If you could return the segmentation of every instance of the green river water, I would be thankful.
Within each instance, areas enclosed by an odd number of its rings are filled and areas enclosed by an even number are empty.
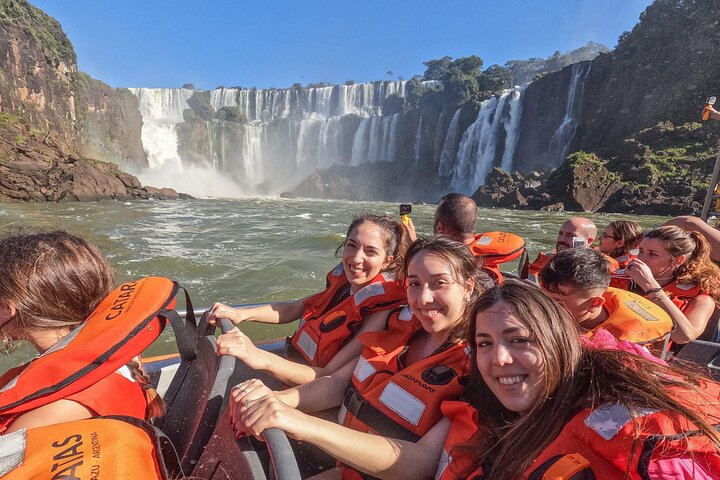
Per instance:
[[[389,203],[266,198],[202,199],[182,201],[150,201],[75,203],[46,203],[0,204],[0,233],[26,227],[61,228],[82,236],[97,244],[116,268],[118,282],[152,275],[172,277],[188,289],[197,310],[218,301],[236,304],[286,300],[303,297],[323,289],[325,275],[338,261],[334,254],[353,216],[364,211],[398,216],[398,205]],[[479,209],[478,231],[502,230],[515,233],[526,239],[529,254],[533,258],[540,251],[552,248],[560,225],[570,214],[492,209]],[[242,325],[241,329],[257,341],[291,334],[296,325],[270,326],[248,323]],[[419,234],[431,232],[435,205],[414,205],[412,216]],[[610,221],[632,217],[647,228],[665,221],[663,217],[586,214],[596,222],[600,230]],[[0,359],[0,371],[29,359],[34,353],[30,347],[23,347]],[[157,354],[174,351],[174,341],[165,333],[148,353]],[[505,269],[514,273],[515,264]]]

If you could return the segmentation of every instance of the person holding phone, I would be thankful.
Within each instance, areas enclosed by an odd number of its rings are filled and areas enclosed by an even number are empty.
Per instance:
[[[590,248],[597,236],[597,228],[593,221],[587,218],[581,217],[572,217],[563,223],[558,233],[555,249],[551,251],[543,252],[539,253],[535,261],[528,265],[521,277],[529,280],[534,283],[538,284],[538,274],[542,268],[546,265],[555,254],[563,250],[573,248]],[[610,263],[612,273],[618,269],[618,262],[608,256]]]

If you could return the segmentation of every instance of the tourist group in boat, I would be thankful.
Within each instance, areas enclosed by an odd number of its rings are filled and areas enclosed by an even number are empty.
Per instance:
[[[245,441],[260,449],[264,432],[280,428],[301,452],[311,444],[333,461],[309,474],[316,479],[701,479],[720,479],[720,389],[706,366],[687,360],[690,347],[699,344],[711,349],[718,338],[717,303],[720,297],[720,232],[695,217],[679,217],[646,232],[633,220],[612,221],[600,231],[590,218],[572,217],[560,225],[555,247],[529,262],[523,238],[508,231],[476,232],[477,208],[472,198],[454,193],[441,198],[436,210],[432,235],[418,235],[411,219],[364,213],[353,219],[339,250],[341,262],[326,275],[326,289],[302,299],[240,308],[216,302],[200,321],[211,328],[228,318],[235,326],[217,337],[213,354],[238,358],[254,373],[229,389],[225,415],[230,443]],[[5,373],[0,380],[0,476],[18,478],[226,478],[175,467],[162,445],[163,419],[177,404],[158,394],[140,355],[170,322],[178,339],[179,361],[192,360],[199,322],[175,314],[175,302],[182,296],[177,283],[155,276],[116,286],[113,270],[96,246],[72,234],[58,231],[10,234],[0,238],[0,331],[6,347],[27,340],[40,356]],[[241,330],[245,322],[283,324],[300,320],[283,351],[260,348]],[[507,262],[520,262],[517,276],[502,271]],[[299,463],[316,457],[298,453]]]

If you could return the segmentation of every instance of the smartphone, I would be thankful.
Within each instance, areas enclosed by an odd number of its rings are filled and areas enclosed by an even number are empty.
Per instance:
[[[587,246],[587,239],[583,237],[574,237],[572,243],[572,248],[583,248]]]
[[[708,97],[707,101],[706,99],[706,104],[709,105],[714,105],[716,102],[716,97],[714,96],[710,96],[712,97]]]
[[[404,203],[399,205],[399,211],[401,216],[404,215],[409,215],[412,211],[412,204],[406,204]]]

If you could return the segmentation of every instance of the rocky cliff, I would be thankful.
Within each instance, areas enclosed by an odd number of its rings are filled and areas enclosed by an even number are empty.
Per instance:
[[[112,88],[77,71],[76,58],[72,45],[56,21],[23,0],[0,0],[0,96],[0,201],[86,200],[139,198],[177,196],[173,191],[160,192],[156,189],[143,189],[136,178],[120,171],[116,165],[100,161],[121,162],[126,165],[147,166],[147,161],[140,139],[141,118],[138,111],[137,100],[130,92]]]

